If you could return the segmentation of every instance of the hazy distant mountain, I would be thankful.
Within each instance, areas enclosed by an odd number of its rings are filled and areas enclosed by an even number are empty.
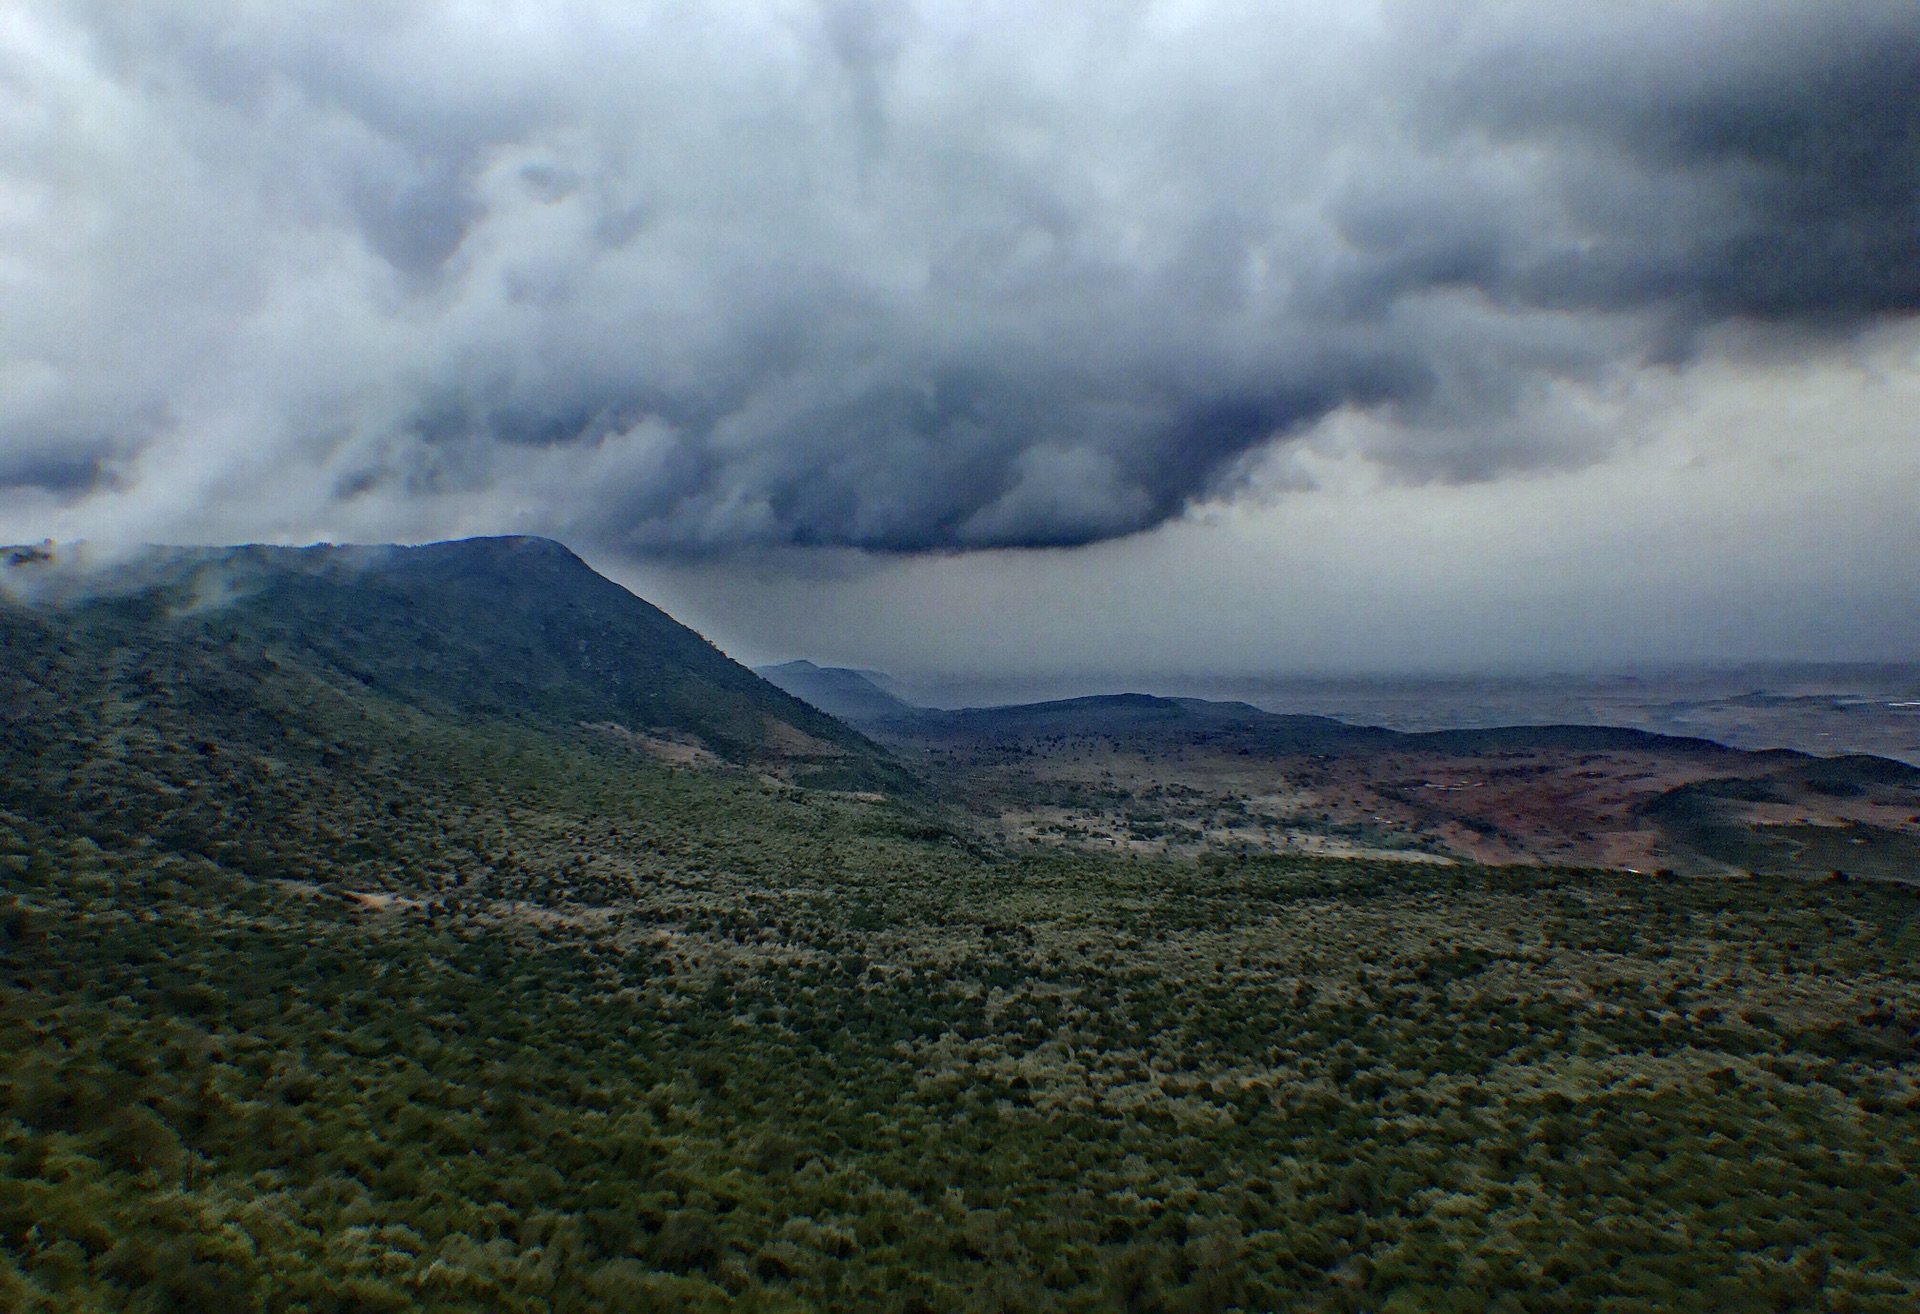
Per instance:
[[[922,710],[901,699],[881,686],[878,673],[845,668],[821,667],[807,660],[796,660],[777,665],[756,668],[757,674],[796,697],[832,715],[854,723],[886,722],[914,716]]]

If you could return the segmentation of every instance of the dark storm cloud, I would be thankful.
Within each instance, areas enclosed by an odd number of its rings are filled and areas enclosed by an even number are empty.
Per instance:
[[[1472,43],[1439,101],[1459,128],[1482,127],[1503,141],[1547,143],[1567,152],[1557,192],[1589,244],[1577,250],[1544,251],[1535,262],[1503,271],[1502,288],[1533,303],[1595,308],[1664,305],[1695,321],[1730,315],[1832,322],[1915,307],[1920,289],[1920,11],[1900,5],[1678,7],[1642,26],[1613,31],[1578,13],[1555,25],[1551,41],[1515,32]]]
[[[1687,361],[1709,331],[1736,321],[1834,336],[1920,306],[1920,8],[1874,4],[1389,5],[1376,12],[1221,4],[994,7],[847,0],[815,6],[41,5],[9,29],[0,92],[12,122],[0,192],[18,253],[0,267],[14,312],[0,329],[0,470],[79,500],[105,490],[151,533],[224,504],[289,532],[341,523],[404,526],[428,502],[617,547],[682,554],[757,545],[848,545],[890,551],[1085,543],[1137,531],[1238,486],[1252,459],[1346,407],[1388,422],[1367,454],[1400,480],[1476,480],[1600,459],[1604,446],[1550,413],[1556,386],[1598,388],[1649,361]],[[83,445],[66,465],[45,454],[53,431],[112,436],[111,475]]]

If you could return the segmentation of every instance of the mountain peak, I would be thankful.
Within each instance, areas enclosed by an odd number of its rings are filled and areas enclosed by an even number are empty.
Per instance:
[[[345,679],[373,694],[439,714],[520,721],[570,731],[584,724],[692,738],[724,759],[794,775],[832,777],[836,787],[897,787],[898,769],[865,737],[731,660],[708,640],[592,568],[562,543],[532,536],[498,536],[410,545],[339,545],[160,548],[100,569],[62,597],[46,597],[50,621],[118,642],[236,646],[291,661],[333,684]]]

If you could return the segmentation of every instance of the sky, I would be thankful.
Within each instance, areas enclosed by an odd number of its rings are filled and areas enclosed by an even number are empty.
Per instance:
[[[417,541],[479,533],[546,533],[752,662],[795,657],[913,672],[1477,670],[1756,659],[1897,660],[1920,652],[1920,5],[1710,0],[1578,4],[781,0],[771,3],[19,0],[0,11],[0,538],[141,542]]]

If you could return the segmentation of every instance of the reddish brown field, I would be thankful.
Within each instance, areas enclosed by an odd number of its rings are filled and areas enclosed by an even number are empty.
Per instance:
[[[1720,816],[1769,842],[1793,828],[1828,828],[1837,841],[1850,827],[1920,851],[1920,790],[1899,783],[1832,795],[1807,788],[1791,775],[1809,760],[1688,746],[1583,751],[1554,746],[1483,751],[1355,751],[1339,753],[1258,755],[1235,748],[1192,744],[1136,747],[1110,736],[952,743],[941,751],[944,763],[977,783],[1004,839],[1123,850],[1196,853],[1211,847],[1426,860],[1590,866],[1639,871],[1739,867],[1739,862],[1703,855],[1656,805],[1683,786],[1748,779],[1782,780],[1777,801],[1714,800]]]

